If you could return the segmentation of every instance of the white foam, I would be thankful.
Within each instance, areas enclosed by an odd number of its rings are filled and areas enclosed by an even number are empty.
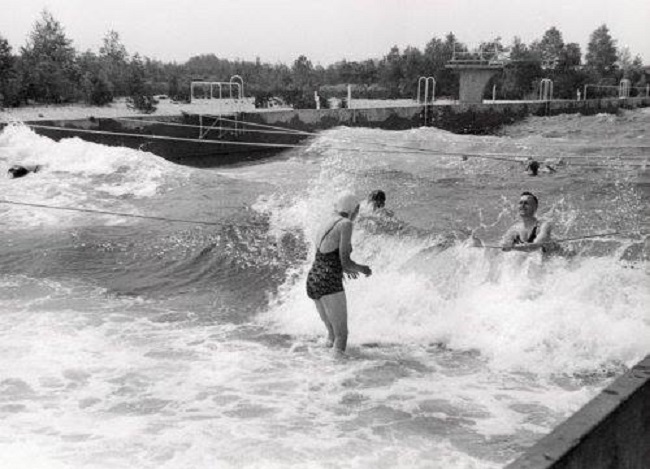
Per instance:
[[[601,258],[578,257],[572,260],[561,258],[542,262],[540,255],[503,254],[495,250],[472,248],[460,243],[441,251],[431,247],[437,240],[392,233],[370,233],[357,226],[353,235],[354,258],[373,267],[373,276],[346,282],[352,343],[376,342],[404,344],[442,342],[453,348],[478,351],[489,360],[489,367],[514,371],[534,370],[539,374],[576,373],[633,364],[649,352],[650,314],[647,309],[650,293],[643,264],[633,268],[619,261],[620,251]],[[373,163],[364,157],[352,158],[334,153],[323,162],[321,173],[310,183],[305,194],[268,197],[259,201],[255,208],[269,214],[272,228],[279,236],[288,231],[303,233],[310,246],[309,258],[288,275],[265,319],[276,326],[278,331],[293,334],[322,334],[323,329],[313,304],[305,295],[305,279],[313,257],[313,235],[323,213],[329,213],[336,191],[358,186],[357,172]],[[566,225],[574,224],[575,210],[552,205],[553,217]],[[614,201],[624,216],[627,199]]]
[[[131,201],[155,197],[166,184],[178,184],[189,177],[192,170],[174,165],[155,155],[122,147],[111,147],[86,142],[77,138],[64,139],[58,142],[38,135],[22,125],[9,125],[0,135],[0,161],[7,165],[41,165],[40,172],[18,179],[0,178],[0,187],[6,200],[47,205],[99,210],[138,213]],[[6,229],[19,229],[36,226],[64,226],[88,218],[88,213],[79,214],[3,204],[1,216]],[[124,219],[114,218],[103,218],[110,223],[123,223]]]

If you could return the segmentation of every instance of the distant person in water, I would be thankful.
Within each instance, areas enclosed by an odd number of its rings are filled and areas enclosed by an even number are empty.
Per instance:
[[[10,178],[20,178],[25,176],[30,173],[36,173],[41,169],[41,165],[13,165],[8,169],[7,173]]]
[[[526,168],[527,173],[531,176],[537,176],[540,166],[539,162],[531,158],[529,158]]]
[[[544,171],[550,173],[555,173],[556,169],[548,163],[544,163],[543,166],[537,161],[531,158],[530,157],[527,161],[526,169],[527,173],[531,176],[537,176],[539,172],[540,168]]]
[[[405,234],[405,230],[409,228],[407,224],[395,216],[392,210],[386,208],[386,193],[382,190],[378,189],[372,191],[368,196],[361,211],[358,222],[361,227],[367,232],[372,233],[393,234],[400,233]]]
[[[548,222],[543,222],[537,219],[536,214],[538,207],[538,200],[536,196],[530,192],[523,192],[520,197],[519,204],[519,215],[521,220],[513,225],[506,233],[502,240],[503,251],[518,251],[529,252],[540,250],[543,252],[548,252],[552,246],[551,237],[552,225]]]
[[[386,193],[382,190],[374,190],[369,194],[368,199],[368,203],[371,207],[373,211],[381,209],[385,207],[386,197]]]
[[[334,211],[323,222],[317,230],[315,239],[316,249],[316,257],[307,278],[307,294],[315,303],[318,312],[327,329],[328,334],[327,347],[334,347],[337,353],[343,353],[346,349],[348,335],[347,316],[347,300],[343,285],[343,279],[344,273],[350,278],[356,278],[360,273],[370,277],[372,273],[370,267],[356,263],[350,257],[352,250],[351,240],[353,228],[353,223],[358,214],[360,205],[358,199],[350,193],[342,194],[335,204]]]
[[[386,203],[386,193],[382,190],[378,189],[371,192],[368,197],[367,203],[372,213],[376,215],[382,215],[390,217],[394,216],[393,212],[385,207]]]

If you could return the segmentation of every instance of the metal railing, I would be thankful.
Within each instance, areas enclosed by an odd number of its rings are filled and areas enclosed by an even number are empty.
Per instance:
[[[508,61],[508,57],[503,53],[498,51],[495,46],[495,50],[485,50],[481,47],[475,51],[457,51],[454,46],[452,53],[452,57],[449,63],[457,65],[482,65],[503,66]]]
[[[543,78],[540,83],[539,94],[539,101],[551,101],[553,98],[553,81],[547,78]]]
[[[417,96],[417,100],[419,104],[426,104],[435,100],[435,91],[436,83],[435,79],[431,76],[427,77],[422,76],[418,78]],[[431,95],[429,99],[429,88],[431,88]],[[422,84],[424,84],[424,88],[422,88]],[[423,90],[423,95],[421,94]],[[429,87],[429,83],[431,84]]]
[[[190,85],[190,103],[196,99],[225,99],[223,97],[222,87],[228,87],[229,95],[229,99],[233,99],[233,88],[236,88],[236,99],[241,100],[243,97],[243,80],[237,74],[231,78],[229,82],[216,82],[192,81]],[[209,88],[209,96],[200,97],[196,96],[195,90],[198,88],[202,89]],[[216,87],[218,87],[219,93],[218,98],[215,95],[214,91]]]
[[[239,82],[239,100],[240,98],[241,100],[244,95],[244,83],[242,77],[238,75],[234,75],[230,78],[229,83],[232,85],[237,84],[237,79]]]
[[[619,84],[619,98],[630,98],[631,81],[628,79],[622,79]]]
[[[636,87],[630,86],[632,82],[628,79],[622,79],[618,85],[605,85],[589,84],[585,84],[583,88],[583,99],[587,100],[587,93],[589,89],[603,89],[618,90],[618,97],[621,99],[625,99],[630,97],[631,91],[632,89],[641,90],[645,90],[645,97],[650,97],[650,83],[644,87]],[[637,93],[640,97],[641,92]],[[612,90],[612,95],[614,92]]]
[[[417,99],[418,103],[424,105],[424,126],[428,125],[427,124],[428,118],[427,105],[431,103],[435,100],[435,89],[436,83],[435,79],[431,76],[428,77],[422,76],[418,80],[417,95]],[[429,89],[431,86],[431,96],[429,100]],[[424,84],[424,88],[422,88],[422,84]]]

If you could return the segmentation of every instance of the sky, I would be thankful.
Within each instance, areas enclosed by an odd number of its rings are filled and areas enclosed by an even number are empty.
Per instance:
[[[212,53],[221,58],[254,61],[258,56],[262,62],[291,64],[299,55],[305,55],[316,65],[326,66],[343,59],[350,61],[384,57],[394,44],[402,50],[409,45],[422,50],[432,37],[443,38],[449,31],[471,48],[500,36],[505,45],[510,45],[516,35],[528,44],[541,38],[546,30],[554,26],[561,32],[565,43],[574,42],[580,44],[584,59],[590,34],[603,23],[607,25],[619,48],[628,47],[633,57],[639,55],[646,65],[650,64],[650,0],[320,0],[54,0],[0,0],[0,35],[9,41],[15,54],[25,44],[41,12],[46,9],[60,22],[77,51],[98,51],[108,30],[117,31],[128,52],[167,62],[184,62],[193,56]]]

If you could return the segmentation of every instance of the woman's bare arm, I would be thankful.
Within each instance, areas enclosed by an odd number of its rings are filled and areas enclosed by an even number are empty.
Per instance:
[[[352,247],[351,243],[352,229],[352,221],[346,220],[341,222],[339,248],[341,264],[345,273],[354,275],[360,273],[362,273],[367,276],[371,275],[371,270],[368,266],[356,263],[351,258]]]

